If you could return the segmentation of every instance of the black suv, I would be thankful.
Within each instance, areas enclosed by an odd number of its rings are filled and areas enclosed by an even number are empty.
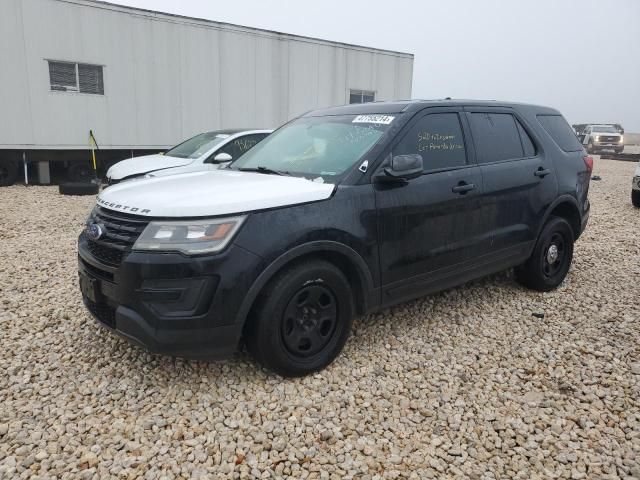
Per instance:
[[[513,267],[521,284],[543,292],[559,286],[570,268],[574,244],[585,228],[589,214],[588,188],[593,162],[562,115],[552,108],[490,101],[446,101],[386,102],[344,106],[310,112],[286,124],[226,169],[119,184],[103,191],[79,241],[80,284],[85,303],[102,325],[153,351],[180,356],[207,358],[229,355],[243,343],[260,363],[285,376],[303,375],[325,367],[339,354],[348,336],[353,317]]]

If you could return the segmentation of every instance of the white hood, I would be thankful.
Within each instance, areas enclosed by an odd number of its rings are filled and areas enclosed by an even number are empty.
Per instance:
[[[97,200],[98,204],[108,209],[129,213],[157,217],[202,217],[234,214],[328,199],[334,190],[334,185],[315,182],[302,178],[226,170],[213,170],[147,179],[134,182],[125,182],[108,187],[100,193]]]
[[[127,177],[144,174],[161,169],[184,166],[192,163],[195,159],[187,158],[181,158],[168,156],[157,154],[137,157],[121,161],[113,165],[107,172],[107,178],[114,180],[121,180]]]

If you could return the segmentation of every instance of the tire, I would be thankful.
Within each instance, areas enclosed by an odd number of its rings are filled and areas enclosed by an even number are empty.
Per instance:
[[[516,268],[516,279],[523,285],[534,290],[546,292],[557,288],[564,280],[571,265],[573,253],[574,233],[570,225],[563,217],[551,217],[544,227],[537,241],[531,256],[524,264]],[[550,258],[557,256],[555,261],[551,262]],[[552,251],[552,246],[556,247]]]
[[[631,198],[632,202],[632,203],[636,208],[640,208],[640,190],[632,190]]]
[[[79,182],[71,182],[67,183],[59,184],[59,193],[65,195],[72,195],[79,196],[90,195],[94,195],[98,194],[99,190],[99,185],[95,183]]]
[[[19,172],[19,168],[17,163],[11,160],[0,160],[0,186],[11,186],[17,181]]]
[[[279,274],[267,286],[256,302],[244,331],[245,342],[249,351],[258,363],[285,377],[296,377],[310,374],[327,366],[339,355],[349,335],[354,313],[354,303],[349,281],[342,272],[331,263],[320,260],[312,260],[292,266]]]
[[[95,174],[93,168],[85,162],[78,162],[80,163],[75,163],[69,166],[67,170],[67,179],[71,182],[88,182],[95,178]]]

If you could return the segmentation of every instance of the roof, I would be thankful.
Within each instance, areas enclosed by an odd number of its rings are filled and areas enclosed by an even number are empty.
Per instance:
[[[547,107],[522,103],[491,100],[442,99],[420,100],[422,99],[414,99],[410,100],[386,101],[346,105],[311,111],[303,116],[344,115],[373,114],[388,114],[419,110],[427,106],[452,107],[456,106],[479,107],[500,107],[526,109],[531,108],[540,111],[537,113],[558,114],[557,110]]]
[[[309,43],[322,44],[366,51],[376,53],[409,58],[413,59],[414,55],[409,53],[346,43],[333,41],[317,38],[285,33],[271,30],[263,29],[216,21],[202,18],[186,16],[129,6],[98,0],[54,0],[63,3],[80,5],[95,8],[122,12],[146,17],[157,20],[171,21],[186,24],[191,24],[218,29],[234,30],[240,32],[271,37],[275,36]]]

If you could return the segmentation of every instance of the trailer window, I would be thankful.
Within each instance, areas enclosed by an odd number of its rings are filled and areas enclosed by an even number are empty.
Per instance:
[[[104,88],[103,67],[99,65],[83,64],[69,62],[53,61],[49,60],[50,89],[53,91],[76,92],[88,94],[104,95]]]
[[[366,103],[375,101],[375,92],[371,91],[355,90],[350,90],[350,94],[349,101],[350,104],[355,104]]]

